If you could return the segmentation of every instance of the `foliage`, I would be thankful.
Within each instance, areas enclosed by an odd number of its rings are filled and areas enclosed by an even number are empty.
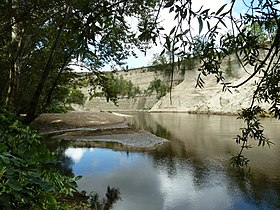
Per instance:
[[[198,65],[198,59],[193,57],[194,56],[189,55],[188,56],[183,58],[180,60],[178,59],[177,65],[180,72],[180,74],[184,76],[185,75],[185,71],[195,71],[195,69]]]
[[[155,36],[150,31],[155,19],[154,10],[159,8],[156,0],[114,1],[103,0],[99,1],[86,0],[82,1],[71,0],[53,1],[21,1],[17,0],[11,1],[3,0],[0,4],[0,50],[0,63],[1,67],[0,84],[0,101],[11,111],[18,114],[26,112],[25,122],[30,123],[52,103],[53,97],[58,88],[71,83],[70,73],[74,71],[68,66],[76,60],[94,74],[98,74],[98,70],[107,63],[112,62],[119,64],[130,55],[135,55],[133,47],[137,47],[144,51],[148,48],[148,42]],[[137,27],[132,27],[128,18],[133,18],[137,23]]]
[[[180,66],[181,71],[189,70],[190,71],[195,70],[196,65],[197,67],[198,62],[197,58],[190,56],[185,57],[187,58],[183,58],[180,62],[180,64],[181,68]]]
[[[84,95],[81,91],[81,90],[78,89],[74,87],[75,88],[70,89],[69,94],[66,99],[66,103],[69,104],[74,104],[83,105],[85,101],[85,99]]]
[[[257,22],[253,22],[252,24],[246,27],[247,26],[244,26],[248,32],[252,34],[252,35],[256,40],[259,45],[264,46],[269,45],[269,44],[271,40],[270,40],[268,31],[266,31],[265,26]]]
[[[147,88],[147,92],[150,96],[155,90],[156,94],[156,97],[158,100],[164,96],[165,96],[168,91],[168,89],[169,89],[167,84],[163,83],[160,79],[153,79],[155,80],[151,81],[149,87]]]
[[[68,84],[63,86],[60,86],[60,85],[56,87],[56,91],[52,94],[52,99],[50,103],[43,111],[47,113],[65,113],[65,112],[73,110],[73,109],[70,104],[74,104],[83,105],[85,101],[85,97],[81,90],[77,88],[77,86],[73,80],[72,84]]]
[[[45,113],[65,113],[69,111],[73,111],[73,108],[70,106],[66,106],[60,103],[58,104],[52,104],[46,108]]]
[[[252,110],[256,102],[266,102],[270,104],[270,114],[279,119],[280,114],[279,107],[279,54],[280,42],[279,1],[263,0],[264,1],[252,0],[248,3],[244,0],[240,3],[246,11],[238,17],[234,15],[236,4],[240,1],[233,0],[214,11],[207,8],[193,9],[193,0],[159,0],[111,1],[104,0],[98,1],[78,1],[74,0],[50,1],[9,1],[5,0],[0,2],[0,63],[1,67],[0,82],[0,94],[1,104],[5,104],[10,110],[18,114],[27,113],[25,121],[29,123],[37,117],[46,107],[50,105],[58,88],[63,86],[71,81],[68,66],[73,59],[79,60],[92,72],[96,75],[97,81],[102,88],[107,99],[116,102],[118,91],[111,78],[99,72],[98,69],[108,62],[112,61],[119,64],[130,55],[135,55],[133,47],[137,47],[144,51],[148,48],[149,41],[155,42],[159,38],[164,41],[162,55],[167,51],[170,58],[171,68],[171,90],[176,56],[181,60],[189,56],[198,58],[200,62],[199,73],[197,80],[197,86],[202,88],[204,85],[203,76],[214,75],[218,81],[224,85],[224,90],[231,90],[239,87],[251,80],[255,80],[256,84],[251,104],[247,110],[252,114],[256,114]],[[241,84],[233,85],[225,80],[226,75],[221,69],[221,64],[231,53],[235,53],[245,71],[250,67],[254,68],[252,73]],[[158,18],[162,8],[169,11],[174,18],[174,26],[169,33],[163,34],[164,29],[160,24]],[[136,31],[129,23],[128,18],[133,18],[138,21]],[[172,97],[170,91],[170,103]]]
[[[169,77],[171,75],[172,69],[172,65],[171,65],[167,54],[163,54],[159,55],[160,54],[154,54],[153,57],[152,61],[152,65],[151,69],[156,72],[160,72],[164,74],[164,75]]]
[[[159,72],[168,77],[170,77],[172,73],[172,63],[170,63],[169,55],[166,53],[164,54],[154,54],[153,57],[151,65],[152,65],[150,68],[152,71]],[[173,68],[179,69],[181,75],[184,75],[186,70],[194,70],[194,69],[197,64],[198,59],[196,58],[192,55],[189,55],[182,58],[175,62]]]
[[[122,97],[133,98],[137,95],[141,93],[141,92],[138,86],[134,86],[132,82],[131,81],[127,81],[122,77],[124,76],[116,77],[110,73],[111,74],[107,74],[104,78],[100,79],[97,77],[92,83],[94,84],[93,88],[95,92],[92,96],[92,97],[105,96],[108,100],[112,100],[115,104],[117,103],[117,99],[118,97]],[[102,87],[101,91],[103,92],[98,91],[98,87]],[[102,82],[103,84],[99,83]]]
[[[74,178],[73,175],[66,176],[62,175],[56,167],[56,158],[45,146],[41,144],[39,135],[29,127],[24,125],[5,110],[0,109],[0,148],[1,152],[0,159],[0,205],[1,209],[59,209],[63,205],[56,199],[60,196],[65,195],[72,195],[72,193],[76,191],[76,182],[77,178]]]
[[[235,166],[240,168],[241,167],[247,166],[247,165],[249,161],[247,158],[242,155],[242,150],[251,148],[251,146],[248,141],[250,139],[254,139],[258,141],[258,146],[263,146],[267,145],[269,146],[273,144],[264,134],[264,131],[260,122],[260,121],[257,116],[263,113],[264,110],[260,107],[256,105],[256,106],[248,108],[249,109],[243,109],[239,115],[239,119],[242,119],[246,125],[246,127],[240,129],[241,131],[241,135],[237,135],[235,139],[237,144],[241,144],[241,149],[238,155],[233,157],[231,160],[231,164]]]
[[[195,57],[199,57],[203,55],[204,51],[208,41],[206,41],[208,40],[204,38],[206,37],[200,36],[195,36],[192,41],[191,50],[192,50],[191,55]]]

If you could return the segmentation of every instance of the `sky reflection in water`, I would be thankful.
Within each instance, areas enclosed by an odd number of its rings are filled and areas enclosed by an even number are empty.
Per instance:
[[[181,139],[177,129],[176,134],[172,134],[172,129],[169,138],[173,138],[173,141],[165,147],[159,149],[153,152],[146,153],[119,151],[114,151],[110,149],[88,148],[69,148],[64,152],[67,156],[72,158],[73,162],[72,168],[74,173],[84,177],[78,182],[79,190],[94,191],[104,196],[107,186],[119,188],[121,195],[121,199],[115,204],[113,209],[118,210],[174,210],[181,210],[188,209],[192,210],[217,209],[275,209],[279,208],[279,178],[274,179],[279,173],[279,169],[275,169],[271,175],[256,174],[256,178],[247,183],[243,183],[234,178],[228,165],[228,150],[221,155],[222,148],[216,148],[218,154],[215,156],[213,151],[206,151],[207,157],[202,154],[199,147],[195,142],[188,142],[193,148],[188,151],[188,147],[184,148],[186,154],[182,154],[181,147],[188,145],[185,138]],[[190,134],[195,136],[199,139],[202,139],[196,134]],[[204,145],[206,150],[211,148]],[[274,177],[272,182],[270,175]],[[235,144],[232,150],[235,151]],[[160,126],[164,126],[164,121]],[[214,136],[209,135],[210,139]]]

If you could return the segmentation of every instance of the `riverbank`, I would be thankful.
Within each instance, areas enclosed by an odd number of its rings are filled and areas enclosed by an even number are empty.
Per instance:
[[[115,149],[138,150],[149,150],[154,149],[168,141],[143,130],[137,130],[132,128],[127,125],[126,118],[130,116],[116,113],[98,112],[82,112],[76,111],[62,114],[43,114],[36,119],[32,125],[39,130],[40,134],[44,135],[53,140],[63,141],[61,140],[71,141],[75,146],[94,147],[109,147]]]
[[[74,129],[89,128],[94,128],[110,126],[117,125],[125,123],[125,118],[122,116],[118,116],[110,113],[104,112],[97,112],[77,111],[73,111],[65,113],[47,113],[41,115],[31,124],[38,129],[41,134],[45,134],[59,131],[64,130]]]

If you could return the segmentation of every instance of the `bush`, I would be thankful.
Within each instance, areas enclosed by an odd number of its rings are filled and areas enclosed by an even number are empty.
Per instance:
[[[75,88],[71,88],[73,89],[70,89],[70,92],[66,100],[66,103],[69,104],[74,104],[83,105],[85,101],[85,97],[83,93],[82,94],[81,90]]]
[[[57,198],[61,196],[72,195],[72,193],[76,191],[76,179],[73,175],[67,176],[62,175],[55,165],[57,165],[55,155],[48,150],[45,146],[40,143],[40,136],[29,127],[23,124],[13,116],[5,110],[0,108],[0,209],[57,209],[62,208],[63,204],[60,203]]]
[[[60,103],[56,104],[52,104],[46,108],[45,113],[65,113],[69,111],[73,111],[74,110],[71,106],[67,106]]]
[[[168,85],[164,83],[159,79],[154,79],[156,80],[151,81],[149,86],[147,90],[147,92],[150,96],[155,90],[156,94],[156,97],[158,100],[164,96],[165,96],[168,91]]]

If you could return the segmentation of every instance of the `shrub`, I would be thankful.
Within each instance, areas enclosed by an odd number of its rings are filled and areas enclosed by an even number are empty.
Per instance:
[[[73,111],[74,110],[71,106],[67,106],[60,103],[56,104],[52,104],[46,108],[45,113],[65,113],[69,111]]]
[[[58,209],[64,205],[60,203],[57,198],[61,196],[72,195],[72,193],[76,191],[76,179],[72,174],[68,176],[62,175],[56,166],[56,156],[48,150],[44,145],[40,143],[40,136],[29,127],[23,124],[13,116],[5,110],[0,108],[0,191],[0,209]]]
[[[158,100],[164,96],[165,96],[168,91],[168,85],[164,83],[159,79],[154,79],[156,80],[151,81],[149,86],[147,90],[147,92],[150,96],[155,90],[156,94],[156,97]]]

